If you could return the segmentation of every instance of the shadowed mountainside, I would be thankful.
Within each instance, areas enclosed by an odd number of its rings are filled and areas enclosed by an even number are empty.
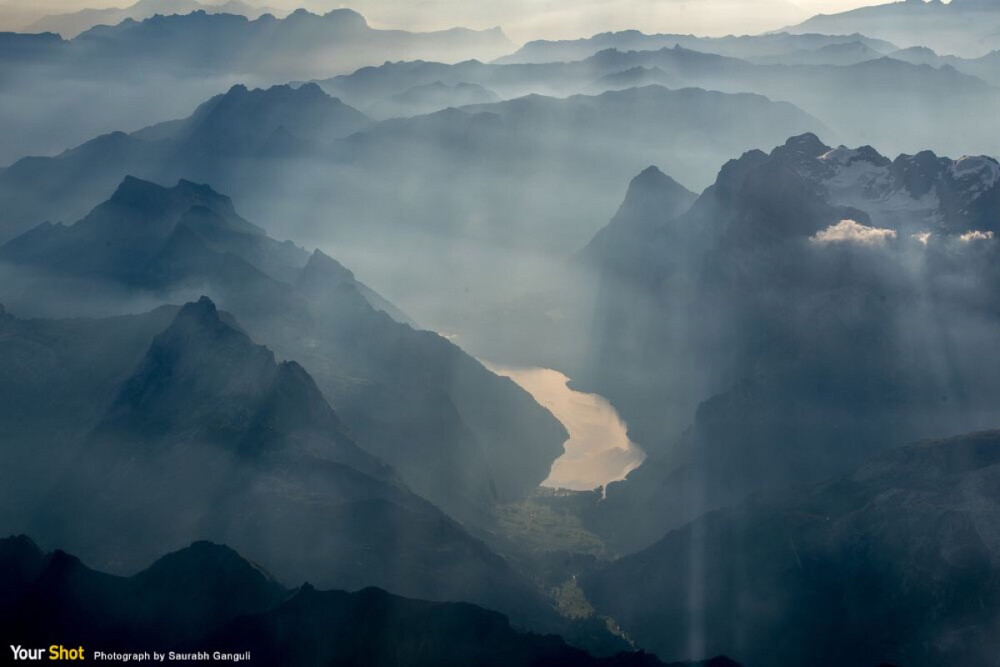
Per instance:
[[[756,496],[729,510],[714,512],[674,531],[649,548],[614,563],[581,583],[589,599],[602,611],[613,614],[637,644],[669,660],[686,655],[695,636],[700,652],[739,651],[748,664],[787,665],[874,665],[880,662],[916,666],[950,664],[996,665],[1000,624],[1000,581],[999,576],[1000,434],[990,432],[909,446],[887,452],[844,477],[810,487]]]

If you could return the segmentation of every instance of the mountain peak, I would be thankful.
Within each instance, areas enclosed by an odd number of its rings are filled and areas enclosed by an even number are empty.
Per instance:
[[[299,287],[306,289],[318,287],[325,289],[342,284],[352,284],[356,282],[354,274],[348,269],[331,257],[317,248],[310,257],[300,274],[298,282]]]
[[[688,190],[655,166],[650,166],[633,178],[629,185],[624,202],[608,225],[598,232],[580,255],[590,261],[599,261],[609,268],[613,268],[632,251],[636,239],[648,236],[645,232],[637,233],[639,229],[663,224],[678,217],[689,209],[697,198],[696,194]]]
[[[171,582],[185,581],[194,584],[207,581],[216,584],[237,581],[243,581],[242,592],[245,593],[253,588],[261,586],[278,588],[277,584],[270,574],[257,565],[246,559],[236,551],[228,546],[207,541],[201,540],[193,543],[189,546],[161,557],[146,570],[137,576],[146,581],[157,580]]]
[[[128,204],[132,204],[149,201],[154,197],[165,191],[163,187],[146,180],[140,179],[131,175],[126,175],[111,197],[111,201]]]
[[[131,442],[145,438],[206,436],[212,442],[238,444],[248,428],[248,417],[274,380],[277,365],[270,349],[256,344],[239,328],[225,321],[210,299],[203,297],[196,302],[186,304],[163,333],[155,337],[138,369],[125,384],[99,430],[110,433],[120,433]]]
[[[195,195],[199,197],[225,199],[225,196],[215,191],[210,185],[197,183],[184,179],[180,179],[174,188],[178,193]]]
[[[222,324],[217,308],[213,301],[208,297],[203,295],[195,302],[191,302],[184,305],[179,312],[175,319],[175,323],[179,321],[214,326],[217,324]]]
[[[367,20],[363,15],[349,8],[338,8],[327,13],[322,17],[327,20],[334,20],[342,25],[365,28],[369,27]]]
[[[791,137],[786,142],[781,148],[808,157],[818,157],[831,151],[831,147],[826,146],[814,133],[808,132],[803,134]]]
[[[44,554],[34,541],[26,535],[22,534],[18,534],[6,538],[0,539],[0,563],[5,563],[8,558],[13,554],[20,556],[27,554],[40,559]]]
[[[79,558],[60,549],[57,549],[48,556],[45,571],[48,576],[62,577],[86,568]]]
[[[622,208],[623,211],[639,208],[647,209],[651,207],[657,208],[665,212],[679,207],[685,209],[692,203],[696,195],[685,188],[675,180],[655,166],[650,166],[645,169],[630,182]]]
[[[640,174],[633,178],[631,184],[636,184],[641,181],[647,179],[659,179],[664,178],[669,179],[669,176],[665,175],[656,165],[651,165],[643,170]]]

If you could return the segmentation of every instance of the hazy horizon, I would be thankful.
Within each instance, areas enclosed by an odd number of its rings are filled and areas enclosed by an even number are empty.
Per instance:
[[[835,13],[867,5],[884,4],[884,0],[588,0],[574,3],[563,0],[503,0],[486,6],[454,0],[357,0],[345,3],[334,0],[247,0],[249,4],[285,10],[301,7],[320,14],[337,8],[350,8],[363,13],[374,27],[425,31],[461,26],[478,29],[500,26],[514,42],[523,42],[535,39],[563,39],[589,36],[600,32],[635,29],[650,33],[659,32],[712,35],[757,33],[800,22],[817,13]],[[120,8],[135,4],[130,0],[0,0],[0,30],[21,30],[43,16],[92,8]],[[221,0],[202,0],[207,4],[221,4]]]

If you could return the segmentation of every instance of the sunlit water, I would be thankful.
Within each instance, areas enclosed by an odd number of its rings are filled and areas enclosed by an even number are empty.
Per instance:
[[[612,405],[601,396],[575,391],[568,386],[569,378],[558,371],[542,368],[513,368],[487,364],[493,372],[510,378],[533,396],[537,402],[546,408],[564,425],[570,436],[565,445],[565,454],[554,462],[549,477],[541,484],[546,487],[576,490],[591,490],[622,479],[645,460],[645,453],[628,438],[626,426]]]

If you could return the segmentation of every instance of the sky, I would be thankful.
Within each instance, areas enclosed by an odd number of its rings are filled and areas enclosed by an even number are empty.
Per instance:
[[[865,5],[880,4],[886,0],[486,0],[356,0],[349,2],[334,0],[249,0],[254,4],[286,9],[302,6],[316,12],[324,12],[337,7],[349,7],[363,13],[375,27],[419,30],[438,29],[460,25],[475,28],[501,26],[512,39],[522,42],[532,39],[581,37],[604,31],[636,28],[646,32],[675,32],[711,35],[756,33],[799,22],[816,13],[833,13]],[[130,4],[136,0],[0,0],[0,23],[6,28],[17,28],[44,14],[72,11],[88,7],[118,7]]]

